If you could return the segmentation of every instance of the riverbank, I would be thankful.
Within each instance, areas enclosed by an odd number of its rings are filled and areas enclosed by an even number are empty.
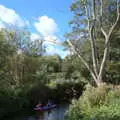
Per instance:
[[[87,88],[84,92],[83,95],[78,99],[80,100],[74,100],[70,106],[70,107],[67,114],[67,120],[120,120],[120,87],[115,86],[111,85],[102,85],[98,87],[87,86]]]

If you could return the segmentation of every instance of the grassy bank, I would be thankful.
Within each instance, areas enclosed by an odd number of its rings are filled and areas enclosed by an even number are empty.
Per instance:
[[[80,98],[79,100],[74,100],[72,104],[69,109],[68,113],[67,114],[67,120],[119,120],[120,118],[120,89],[119,87],[115,87],[106,85],[104,85],[97,88],[91,87],[89,86]]]

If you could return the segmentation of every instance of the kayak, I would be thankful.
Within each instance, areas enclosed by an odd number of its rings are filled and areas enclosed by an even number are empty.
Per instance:
[[[40,107],[35,107],[34,110],[39,111],[46,111],[50,110],[54,108],[56,108],[56,104],[52,104],[54,105]]]

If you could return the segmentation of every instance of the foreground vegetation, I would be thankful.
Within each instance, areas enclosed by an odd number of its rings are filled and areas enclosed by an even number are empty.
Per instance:
[[[90,86],[86,88],[79,100],[74,100],[68,111],[67,115],[67,119],[70,120],[116,120],[120,119],[120,93],[119,95],[120,90],[117,86],[119,85],[120,77],[119,71],[120,65],[120,28],[120,1],[118,0],[75,0],[75,2],[73,2],[71,6],[71,10],[73,14],[73,19],[70,23],[72,27],[72,32],[67,34],[68,41],[67,39],[67,41],[69,45],[78,57],[85,68],[90,74],[88,74],[89,78],[85,77],[89,81]],[[111,83],[115,85],[115,87],[109,86],[110,82]],[[90,78],[92,78],[92,83]]]
[[[71,105],[69,110],[67,114],[67,119],[70,120],[119,120],[120,118],[120,89],[119,87],[115,87],[106,85],[102,85],[102,86],[96,88],[89,86],[87,86],[87,88],[85,92],[83,94],[78,101],[74,100]]]

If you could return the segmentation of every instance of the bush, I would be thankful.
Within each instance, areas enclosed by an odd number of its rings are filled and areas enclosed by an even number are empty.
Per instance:
[[[68,102],[72,100],[70,99],[77,98],[78,99],[81,95],[84,89],[85,83],[78,83],[80,82],[76,83],[72,82],[67,83],[69,82],[65,82],[63,83],[59,84],[61,83],[56,84],[56,86],[54,90],[55,92],[55,98],[54,99],[58,102]]]
[[[37,102],[47,102],[49,98],[50,100],[51,96],[51,92],[52,93],[51,89],[47,86],[46,86],[43,84],[38,84],[34,86],[29,90],[31,91],[28,91],[29,100],[31,104],[32,107],[36,105],[37,104],[39,103]]]
[[[18,104],[16,98],[16,97],[13,92],[14,91],[10,90],[9,91],[2,89],[4,90],[0,90],[0,119],[7,114],[11,113],[17,110],[18,110],[19,106],[18,108]]]
[[[120,118],[120,88],[115,88],[111,86],[104,85],[97,88],[91,87],[89,86],[78,101],[77,100],[73,100],[71,105],[67,113],[67,120],[119,120]]]

